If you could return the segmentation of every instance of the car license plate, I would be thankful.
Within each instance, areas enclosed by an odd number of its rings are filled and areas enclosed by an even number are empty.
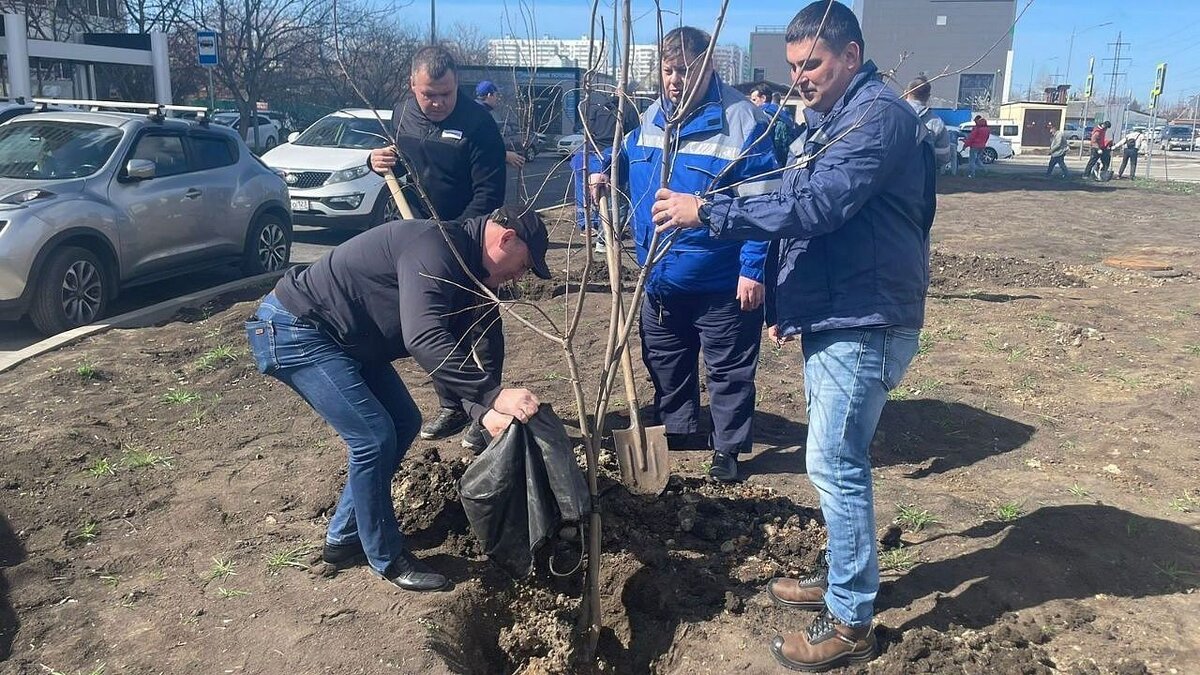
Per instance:
[[[292,211],[306,211],[310,210],[310,200],[304,199],[290,199]]]

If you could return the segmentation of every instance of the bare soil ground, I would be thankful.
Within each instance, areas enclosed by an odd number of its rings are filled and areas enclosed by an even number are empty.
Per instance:
[[[885,583],[878,602],[882,655],[863,673],[1187,673],[1200,671],[1200,451],[1200,260],[1199,197],[1184,192],[1020,179],[948,179],[941,187],[927,324],[917,360],[885,410],[874,448],[877,516],[883,536]],[[340,440],[288,389],[254,371],[240,328],[264,289],[251,289],[157,327],[111,332],[40,357],[0,377],[0,673],[582,673],[572,636],[582,579],[540,576],[515,584],[481,557],[456,500],[455,481],[470,460],[454,439],[414,445],[393,487],[403,525],[419,555],[450,574],[456,588],[444,594],[414,595],[392,590],[361,568],[335,573],[318,563],[317,549],[345,472]],[[677,474],[660,499],[638,500],[613,483],[611,457],[603,483],[605,627],[599,669],[617,673],[778,673],[765,645],[776,632],[802,629],[809,617],[773,608],[761,590],[770,575],[810,570],[824,541],[814,492],[805,477],[803,382],[798,347],[763,344],[755,452],[743,465],[748,481],[728,488],[702,481],[704,453],[676,453]],[[572,424],[573,412],[559,355],[510,321],[508,381],[535,389]],[[608,301],[597,295],[585,320],[581,353],[596,355],[602,344]],[[410,362],[397,366],[426,413],[437,406],[426,377]],[[1167,263],[1168,271],[1136,272],[1103,264],[1111,256],[1136,254]],[[518,291],[561,313],[562,285],[527,282]]]

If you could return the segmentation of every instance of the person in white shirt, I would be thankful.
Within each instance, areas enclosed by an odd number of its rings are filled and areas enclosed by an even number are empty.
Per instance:
[[[1128,163],[1130,170],[1130,179],[1135,179],[1139,156],[1145,145],[1145,132],[1135,129],[1124,137],[1121,145],[1122,149],[1122,161],[1118,171],[1117,178],[1121,179]]]

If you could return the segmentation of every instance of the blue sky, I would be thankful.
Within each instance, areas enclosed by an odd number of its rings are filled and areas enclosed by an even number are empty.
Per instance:
[[[1069,67],[1070,81],[1077,89],[1083,85],[1089,56],[1096,56],[1096,91],[1107,93],[1111,66],[1101,60],[1112,55],[1108,43],[1116,41],[1119,30],[1123,41],[1131,43],[1123,55],[1132,58],[1121,65],[1128,75],[1120,79],[1119,92],[1132,91],[1135,97],[1145,103],[1157,63],[1168,62],[1168,79],[1163,101],[1176,101],[1200,93],[1200,0],[1035,0],[1016,27],[1014,48],[1013,87],[1024,92],[1032,70],[1035,87],[1044,77],[1067,74],[1068,48],[1073,27],[1076,31]],[[588,0],[524,0],[534,10],[531,16],[522,16],[519,0],[437,0],[438,24],[443,28],[456,21],[477,25],[490,38],[509,33],[522,38],[533,34],[575,39],[587,34],[591,4]],[[756,25],[783,25],[806,3],[774,0],[731,0],[729,14],[721,41],[747,45],[749,35]],[[684,0],[684,21],[711,30],[720,0]],[[652,1],[633,0],[636,41],[653,41],[655,33]],[[403,11],[413,13],[414,23],[428,23],[428,0],[414,0]],[[680,0],[661,0],[665,11],[677,12]],[[602,11],[611,18],[611,0],[601,0]],[[678,21],[669,17],[663,21],[669,29]],[[1018,7],[1023,7],[1028,0],[1018,0]]]

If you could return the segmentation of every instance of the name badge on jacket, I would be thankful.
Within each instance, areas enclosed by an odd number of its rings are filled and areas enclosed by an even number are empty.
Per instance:
[[[442,130],[441,138],[444,139],[459,141],[463,139],[463,132],[459,130],[450,129]]]

